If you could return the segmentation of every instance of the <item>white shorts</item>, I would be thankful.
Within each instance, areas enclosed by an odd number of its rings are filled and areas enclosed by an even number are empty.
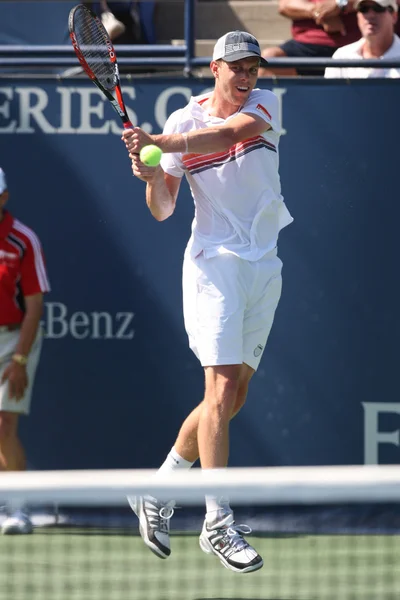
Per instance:
[[[34,382],[36,370],[39,360],[42,343],[43,333],[40,326],[28,357],[27,369],[28,383],[23,397],[18,401],[9,398],[8,387],[8,381],[1,383],[2,376],[6,368],[10,363],[18,342],[20,332],[19,329],[5,332],[0,332],[0,410],[24,414],[29,414],[32,390]]]
[[[229,253],[206,259],[202,253],[194,259],[189,252],[185,253],[183,268],[183,303],[185,327],[189,338],[189,345],[203,366],[238,364],[246,363],[255,370],[257,369],[271,329],[275,312],[281,295],[282,281],[281,274],[282,264],[275,249],[258,261],[250,262]]]

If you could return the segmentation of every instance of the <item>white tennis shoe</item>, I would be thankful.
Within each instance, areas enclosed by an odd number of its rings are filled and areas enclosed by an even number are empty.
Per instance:
[[[170,520],[174,513],[174,508],[175,502],[171,501],[167,503],[163,503],[150,496],[145,496],[141,497],[128,497],[128,501],[132,509],[139,519],[139,529],[142,539],[151,551],[157,556],[165,560],[171,553],[169,533],[170,525]]]
[[[230,512],[225,518],[210,525],[205,519],[199,541],[201,549],[206,553],[216,555],[226,568],[239,573],[246,573],[258,570],[263,566],[263,560],[254,548],[244,539],[242,534],[247,534],[251,533],[251,528],[245,525],[235,525],[233,516]]]
[[[21,511],[17,511],[3,521],[1,528],[1,532],[3,535],[20,534],[31,534],[33,531],[33,527],[32,523],[30,519],[26,514]]]

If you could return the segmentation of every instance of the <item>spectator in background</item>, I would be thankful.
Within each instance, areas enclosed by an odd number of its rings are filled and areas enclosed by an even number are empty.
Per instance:
[[[330,58],[338,47],[357,41],[360,35],[354,10],[355,0],[279,0],[279,10],[280,14],[292,20],[292,39],[285,42],[280,46],[272,47],[265,49],[262,54],[266,60],[273,57],[291,57],[308,58],[323,57]],[[260,70],[259,76],[281,75],[285,76],[308,75],[324,75],[324,69],[291,68],[287,69],[268,67]]]
[[[104,26],[113,43],[118,44],[139,44],[145,41],[143,37],[138,3],[134,0],[111,1],[102,0],[86,3],[96,14],[100,16]]]
[[[358,23],[362,36],[357,42],[345,46],[339,49],[334,53],[333,58],[342,59],[396,59],[400,60],[400,39],[394,32],[394,28],[398,19],[398,6],[396,0],[358,0],[356,7]],[[326,69],[325,78],[371,78],[375,77],[400,78],[400,68],[371,68],[353,67],[347,68],[331,67]]]
[[[111,40],[114,40],[124,33],[126,32],[126,27],[122,21],[118,20],[106,2],[104,0],[93,4],[95,4],[94,8],[96,13],[100,14],[102,22]]]
[[[42,335],[40,324],[43,306],[43,293],[49,291],[49,286],[40,241],[33,231],[16,219],[4,208],[9,196],[4,173],[0,168],[0,471],[21,471],[26,469],[25,453],[17,433],[19,415],[29,413],[31,395],[35,374],[41,351]],[[27,515],[20,511],[5,519],[1,529],[3,534],[16,533],[32,533],[32,525]]]

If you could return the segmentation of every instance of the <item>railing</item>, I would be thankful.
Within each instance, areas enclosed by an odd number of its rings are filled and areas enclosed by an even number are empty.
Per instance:
[[[118,63],[122,66],[183,66],[190,72],[193,68],[208,66],[212,57],[194,57],[194,39],[191,35],[186,44],[177,46],[165,44],[161,45],[120,45],[116,47],[118,58]],[[52,67],[56,66],[65,68],[77,66],[76,56],[72,47],[65,45],[28,45],[22,46],[0,45],[0,67]],[[273,67],[306,67],[311,69],[332,66],[339,67],[352,67],[356,66],[380,68],[392,68],[400,67],[400,59],[364,59],[357,61],[353,59],[307,58],[300,58],[286,57],[284,58],[269,58],[268,63]],[[193,0],[187,0],[189,4]]]
[[[208,66],[212,57],[195,57],[195,10],[196,0],[184,0],[184,44],[180,45],[159,44],[153,45],[120,45],[116,47],[119,65],[125,67],[182,67],[184,75],[191,75],[194,69]],[[75,53],[70,45],[0,45],[0,69],[4,72],[16,68],[73,68],[78,66]],[[305,67],[311,70],[332,66],[339,68],[353,67],[376,68],[400,68],[400,59],[369,59],[351,60],[324,58],[302,58],[287,57],[283,58],[268,58],[271,67],[287,68],[292,67]]]

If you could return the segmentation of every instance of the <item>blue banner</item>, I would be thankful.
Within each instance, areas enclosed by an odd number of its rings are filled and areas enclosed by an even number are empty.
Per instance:
[[[193,215],[193,203],[186,183],[182,186],[175,214],[163,224],[153,220],[144,202],[144,184],[132,176],[129,159],[120,138],[122,126],[110,105],[90,82],[80,79],[58,80],[13,79],[0,81],[0,164],[8,175],[11,211],[40,235],[45,251],[53,291],[47,296],[43,321],[46,335],[29,418],[21,420],[21,430],[31,466],[43,469],[157,467],[172,446],[181,422],[203,397],[203,372],[188,346],[182,318],[181,265]],[[296,221],[281,233],[279,254],[283,261],[283,295],[261,366],[252,381],[247,405],[232,423],[230,464],[234,466],[394,463],[400,462],[400,404],[398,393],[399,286],[398,281],[398,112],[400,88],[395,81],[283,81],[273,89],[280,97],[284,134],[281,140],[281,176],[284,198]],[[168,115],[186,103],[190,96],[211,88],[212,80],[164,79],[125,81],[124,93],[132,121],[150,132],[160,132]]]

